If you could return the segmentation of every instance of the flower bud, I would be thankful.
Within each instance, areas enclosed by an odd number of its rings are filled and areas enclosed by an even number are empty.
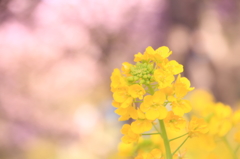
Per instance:
[[[147,84],[150,84],[150,82],[151,81],[147,80],[146,79],[145,84],[149,85]]]
[[[131,82],[134,81],[134,77],[132,76],[128,77],[127,80]]]
[[[139,83],[141,84],[145,83],[145,80],[141,79]]]
[[[137,81],[139,78],[137,76],[133,76],[134,81]]]
[[[143,75],[143,78],[146,79],[149,77],[147,75]]]

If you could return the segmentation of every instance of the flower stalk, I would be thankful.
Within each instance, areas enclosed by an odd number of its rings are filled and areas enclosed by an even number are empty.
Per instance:
[[[163,120],[159,120],[160,127],[162,132],[162,137],[164,142],[166,154],[166,159],[172,159],[172,156],[169,142],[167,134]]]
[[[173,141],[187,135],[189,134],[187,133],[185,134],[184,134],[175,138],[169,140],[169,142]]]
[[[171,154],[173,155],[182,147],[187,140],[188,140],[189,136],[180,144],[180,146]]]

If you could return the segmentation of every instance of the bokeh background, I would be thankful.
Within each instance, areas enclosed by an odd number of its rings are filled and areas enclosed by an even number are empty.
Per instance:
[[[119,131],[123,122],[117,122],[118,116],[114,113],[114,109],[111,105],[112,98],[110,90],[110,76],[113,68],[120,68],[122,62],[132,62],[134,54],[144,51],[147,46],[151,46],[155,49],[164,45],[168,46],[173,52],[170,58],[175,60],[184,65],[185,70],[184,75],[189,78],[195,88],[209,90],[214,94],[217,100],[230,105],[234,108],[239,104],[240,95],[240,1],[236,0],[151,0],[66,0],[0,0],[0,159],[115,159],[120,158],[117,154],[118,145],[121,136]]]

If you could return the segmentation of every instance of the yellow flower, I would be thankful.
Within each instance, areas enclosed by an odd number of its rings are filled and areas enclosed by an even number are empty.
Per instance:
[[[124,74],[128,76],[130,76],[130,69],[132,65],[133,64],[127,63],[129,62],[125,62],[121,65],[123,65],[121,69],[122,69],[123,73]]]
[[[234,138],[235,141],[239,143],[240,143],[240,129],[239,131],[235,133]]]
[[[140,109],[144,112],[146,112],[146,117],[148,120],[163,119],[167,116],[167,112],[168,112],[165,106],[163,105],[166,99],[166,95],[162,92],[160,91],[156,91],[152,97],[152,95],[148,95],[144,97],[144,101],[143,102],[140,106]]]
[[[144,154],[139,154],[133,159],[144,159],[146,158],[142,155]]]
[[[143,112],[139,109],[138,108],[137,113],[138,119],[146,119],[144,112]]]
[[[150,138],[153,143],[153,144],[157,145],[159,149],[160,149],[164,152],[165,152],[165,148],[163,139],[161,135],[151,135],[151,137]]]
[[[130,106],[132,106],[133,100],[133,99],[128,93],[128,88],[122,88],[124,89],[120,89],[114,92],[113,94],[113,98],[116,102],[121,103],[121,106],[119,107],[126,108]]]
[[[132,121],[131,127],[133,132],[139,134],[140,134],[147,131],[151,130],[152,126],[152,121],[145,119],[139,119],[137,120],[133,122]]]
[[[113,94],[113,98],[116,102],[121,103],[122,103],[128,99],[130,97],[127,90],[128,90],[126,86],[125,88],[123,88],[116,90]]]
[[[147,120],[144,113],[140,110],[137,110],[138,118],[138,119],[131,123],[131,128],[134,133],[139,134],[140,134],[147,131],[151,130],[152,126],[152,122],[151,120]]]
[[[164,66],[164,70],[165,69],[170,72],[174,75],[176,75],[183,72],[183,65],[179,64],[177,61],[173,60],[171,61],[170,61]]]
[[[147,154],[146,159],[163,159],[164,158],[162,153],[161,150],[157,149],[153,149],[150,153]]]
[[[193,90],[194,88],[195,87],[190,87],[190,85],[191,85],[189,80],[187,78],[183,77],[180,76],[182,75],[178,75],[178,77],[173,87],[174,87],[176,97],[179,99],[184,97],[188,92]]]
[[[169,49],[169,48],[165,46],[159,47],[159,48],[155,50],[150,46],[146,48],[145,54],[147,54],[151,60],[156,61],[154,62],[160,63],[165,59],[172,53]]]
[[[221,118],[228,118],[232,116],[232,110],[230,106],[226,105],[225,105],[222,103],[217,103],[214,109],[215,109],[214,114],[216,117]]]
[[[158,47],[160,48],[156,49],[156,53],[162,57],[162,58],[166,58],[170,56],[172,54],[172,50],[171,52],[167,46],[161,46],[163,47]]]
[[[173,111],[175,115],[182,116],[183,116],[185,112],[186,113],[190,112],[192,108],[191,107],[190,102],[187,100],[177,100],[179,101],[174,101],[171,103],[172,107],[172,111]]]
[[[133,100],[133,98],[129,97],[121,104],[122,109],[123,108],[126,108],[132,106]]]
[[[194,116],[193,116],[191,120],[188,125],[188,132],[190,137],[199,136],[197,135],[205,134],[209,131],[207,123],[203,120],[205,119],[198,118]]]
[[[126,115],[121,115],[118,119],[118,121],[124,121],[129,120],[131,116],[128,114],[124,114]]]
[[[134,62],[144,61],[148,61],[149,59],[148,55],[147,54],[143,54],[139,53],[134,55],[135,59],[134,57]]]
[[[232,124],[230,120],[219,119],[219,118],[213,116],[210,120],[209,125],[209,134],[214,135],[216,135],[222,137],[226,135],[230,130],[232,128]]]
[[[230,106],[222,104],[223,103],[218,103],[214,105],[214,111],[210,119],[209,120],[209,134],[214,135],[220,136],[220,137],[224,136],[229,132],[232,127],[232,110]]]
[[[155,50],[150,46],[148,47],[147,47],[145,52],[144,53],[144,54],[139,53],[135,55],[134,62],[144,61],[148,61],[150,60],[154,61],[158,63],[160,63],[165,59],[172,53],[169,49],[169,48],[165,46],[159,47],[159,48]]]
[[[123,156],[132,156],[132,153],[135,147],[134,147],[133,143],[131,144],[127,144],[123,142],[120,142],[118,146],[118,155]]]
[[[129,85],[128,92],[133,98],[137,98],[142,99],[144,94],[146,93],[145,89],[141,86],[138,84],[134,84],[130,86]]]
[[[156,53],[154,49],[150,46],[148,48],[147,46],[145,53],[143,54],[148,56],[146,57],[149,57],[150,60],[154,60],[155,58]]]
[[[125,135],[121,138],[122,142],[129,144],[130,143],[137,142],[139,139],[140,135],[135,133],[131,130],[131,126],[128,124],[124,124],[121,130],[121,133]]]
[[[208,134],[202,134],[204,135],[200,135],[195,138],[190,138],[192,139],[187,141],[189,142],[186,143],[186,149],[189,151],[195,151],[201,149],[203,151],[209,152],[213,151],[216,147],[218,143],[215,142],[215,138],[212,138],[214,137]]]
[[[113,100],[112,103],[112,105],[116,108],[120,108],[121,105],[122,104]]]
[[[166,45],[155,50],[150,46],[148,46],[143,54],[141,53],[136,54],[134,60],[137,63],[133,65],[127,62],[123,62],[121,70],[122,72],[118,69],[114,69],[111,78],[111,90],[113,93],[113,101],[112,105],[117,108],[114,112],[120,115],[119,121],[127,120],[131,118],[134,120],[130,125],[128,124],[123,125],[121,132],[125,135],[121,138],[122,142],[131,144],[139,141],[140,134],[145,135],[150,135],[148,134],[141,134],[152,129],[153,120],[160,119],[160,126],[163,130],[164,125],[175,131],[169,131],[171,137],[171,133],[179,133],[182,128],[186,125],[186,122],[182,116],[187,113],[192,109],[189,101],[182,98],[189,92],[194,89],[191,85],[188,79],[180,75],[183,71],[183,66],[174,60],[169,61],[168,58],[172,53]],[[162,132],[162,139],[160,135],[160,140],[156,140],[153,138],[149,138],[154,140],[147,148],[140,143],[136,148],[140,152],[135,159],[164,159],[162,151],[166,150],[167,157],[171,156],[168,146],[165,147],[166,141],[166,135]],[[208,130],[207,124],[201,119],[193,117],[188,126],[188,131],[189,137],[191,137],[206,133]],[[179,154],[176,156],[172,156],[177,159],[184,158],[184,154]],[[172,142],[170,151],[175,149],[174,141]],[[172,111],[169,112],[166,107],[171,106]],[[158,148],[153,150],[149,152],[151,148]],[[175,75],[179,75],[178,76],[175,81]],[[144,91],[146,87],[148,91]],[[139,99],[142,101],[134,101]],[[140,106],[137,102],[141,102]],[[147,92],[151,95],[146,95]],[[156,137],[157,136],[152,135],[152,137]],[[163,120],[165,124],[162,123]]]
[[[127,83],[123,76],[122,77],[121,73],[119,69],[114,69],[114,70],[111,76],[111,91],[113,92],[117,90],[119,88],[128,86],[127,85]]]
[[[183,117],[182,117],[175,115],[174,114],[172,111],[169,111],[167,116],[164,120],[166,126],[170,128],[172,130],[178,131],[185,127],[186,123],[186,122]]]
[[[198,89],[191,93],[190,97],[190,101],[193,109],[194,114],[201,116],[205,118],[206,118],[210,117],[214,109],[214,102],[215,100],[213,96],[210,92],[204,90]]]
[[[115,110],[115,113],[121,116],[119,119],[119,121],[123,121],[127,120],[131,118],[133,119],[137,119],[138,117],[137,111],[134,107],[130,106],[131,107],[123,108],[119,107],[119,108]]]
[[[173,155],[173,159],[186,159],[188,158],[184,155],[186,155],[186,151],[182,152],[178,151],[180,152],[177,152],[177,153]]]
[[[194,89],[193,87],[190,87],[190,81],[186,78],[179,75],[177,79],[173,85],[169,87],[165,88],[164,87],[164,92],[167,92],[167,98],[170,103],[171,101],[172,111],[173,111],[175,115],[182,116],[186,113],[190,112],[192,108],[190,103],[188,100],[184,100],[180,99],[182,98],[190,91]]]
[[[161,69],[156,69],[154,72],[154,78],[158,83],[159,86],[157,87],[160,89],[171,86],[171,85],[174,80],[175,79],[173,74],[169,72],[165,71]]]
[[[239,122],[240,124],[240,110],[238,110],[234,112],[232,119],[234,125],[238,124]]]
[[[212,153],[208,155],[206,159],[219,159],[219,154],[217,155]],[[221,155],[220,154],[220,156],[221,156]],[[223,156],[222,155],[222,157],[223,157]]]
[[[174,92],[173,88],[171,87],[164,87],[166,88],[162,88],[161,90],[167,97],[172,96],[173,96]]]
[[[147,152],[140,150],[139,149],[138,154],[134,159],[146,159]]]
[[[162,151],[159,149],[156,148],[152,150],[148,153],[149,152],[141,152],[143,151],[138,152],[138,155],[133,159],[164,159]]]

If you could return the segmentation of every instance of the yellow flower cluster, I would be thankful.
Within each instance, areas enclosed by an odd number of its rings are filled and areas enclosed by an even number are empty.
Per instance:
[[[204,102],[196,96],[194,100],[201,104],[196,104],[185,98],[188,93],[194,89],[187,78],[180,75],[183,71],[183,66],[174,60],[167,59],[172,53],[168,47],[164,46],[155,50],[151,47],[147,47],[144,53],[140,53],[136,54],[134,60],[135,64],[131,64],[127,62],[123,62],[121,70],[116,68],[111,75],[111,90],[113,94],[113,100],[112,105],[117,108],[114,112],[119,115],[119,121],[129,121],[122,126],[121,133],[123,134],[121,147],[132,145],[132,151],[127,155],[135,155],[135,159],[177,159],[190,158],[192,154],[197,154],[193,149],[192,141],[196,141],[202,143],[208,140],[210,144],[205,147],[213,147],[214,143],[214,137],[223,137],[229,132],[233,125],[237,125],[240,121],[240,111],[234,114],[230,107],[223,104],[214,102],[211,96],[207,95],[208,102]],[[240,128],[233,139],[240,143]],[[192,117],[186,116],[193,108]],[[215,156],[213,153],[204,157]],[[192,140],[187,142],[188,138]],[[157,140],[155,136],[159,136]],[[186,139],[182,140],[183,136]]]
[[[208,125],[209,131],[205,134],[199,137],[199,139],[194,141],[199,143],[198,146],[198,151],[196,148],[191,150],[189,153],[196,154],[191,157],[198,159],[203,158],[208,158],[209,155],[213,158],[224,159],[228,158],[231,159],[237,159],[240,155],[238,151],[240,147],[240,109],[233,111],[231,107],[219,102],[215,102],[214,98],[209,92],[202,90],[197,90],[192,93],[190,100],[193,107],[193,109],[190,115],[201,116],[204,118]],[[193,148],[194,142],[190,142],[188,146]],[[201,131],[205,131],[205,127],[201,127]],[[199,152],[199,147],[203,150]]]
[[[148,153],[140,153],[134,158],[137,159],[163,159],[164,158],[162,153],[161,150],[157,149],[152,149],[154,150],[150,150],[152,151]]]

